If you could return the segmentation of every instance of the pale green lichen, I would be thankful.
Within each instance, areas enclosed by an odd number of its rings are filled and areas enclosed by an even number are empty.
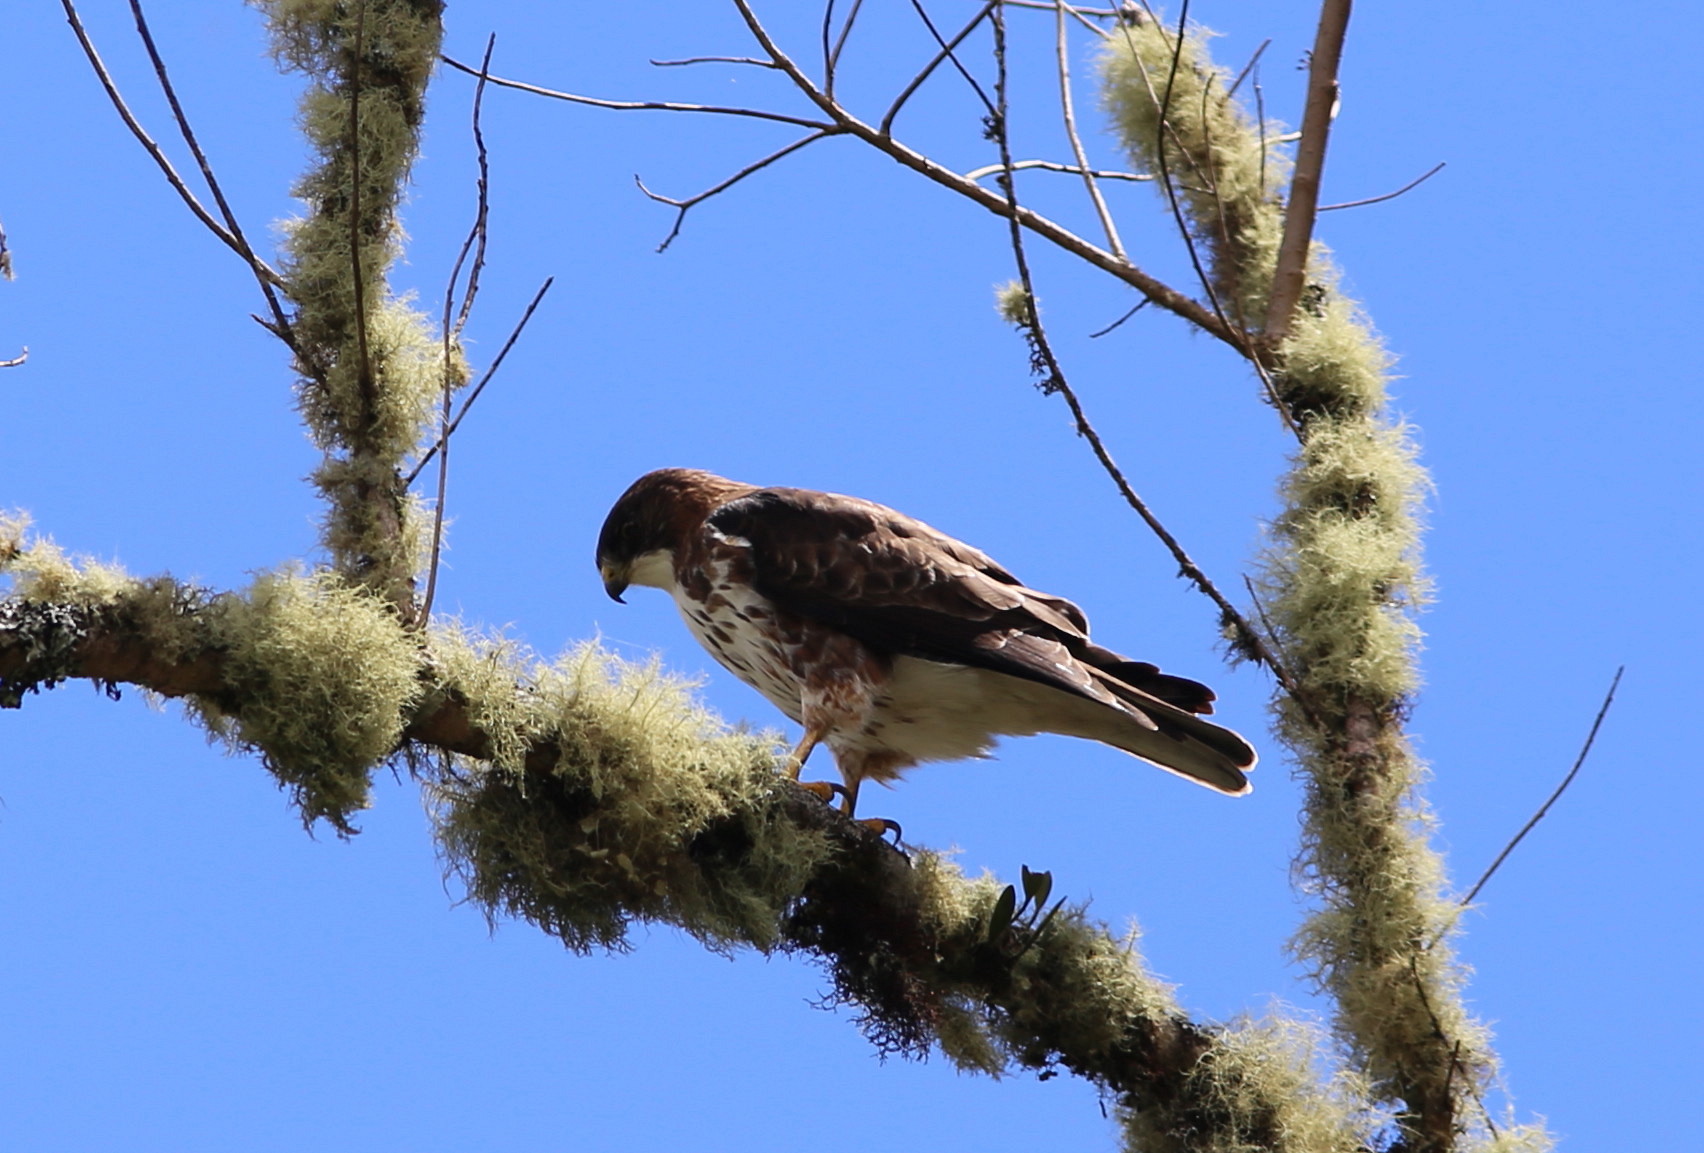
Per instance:
[[[1019,328],[1028,328],[1034,324],[1035,312],[1033,299],[1020,281],[1012,280],[995,288],[996,310],[1007,323]]]
[[[1260,123],[1230,91],[1231,75],[1211,61],[1206,45],[1213,33],[1197,25],[1186,30],[1180,40],[1176,30],[1144,14],[1123,21],[1105,38],[1101,61],[1101,99],[1121,143],[1138,166],[1153,174],[1163,195],[1175,196],[1190,236],[1205,247],[1214,301],[1239,329],[1257,329],[1263,320],[1282,229],[1279,192],[1290,165],[1276,144],[1283,134],[1281,125]]]
[[[352,831],[351,815],[367,805],[371,769],[398,752],[403,729],[420,694],[418,646],[386,605],[367,590],[342,583],[331,574],[287,572],[261,575],[243,597],[221,598],[213,614],[213,633],[225,656],[226,689],[217,699],[199,698],[191,703],[210,731],[237,749],[259,752],[267,768],[289,790],[306,824],[322,818],[343,834]]]
[[[1215,1044],[1187,1074],[1184,1090],[1175,1101],[1141,1110],[1120,1109],[1120,1118],[1129,1153],[1266,1153],[1280,1149],[1297,1153],[1355,1153],[1375,1146],[1389,1116],[1368,1106],[1366,1086],[1357,1076],[1336,1066],[1319,1030],[1295,1020],[1271,1018],[1263,1020],[1245,1019],[1215,1031]]]
[[[404,463],[420,448],[437,398],[466,384],[469,373],[459,341],[445,342],[407,298],[392,297],[385,277],[401,246],[396,210],[417,150],[426,83],[437,60],[442,5],[435,0],[373,0],[354,6],[334,0],[255,0],[267,16],[279,65],[306,74],[312,83],[301,104],[300,124],[319,161],[294,189],[309,211],[286,227],[284,267],[288,293],[297,308],[288,333],[299,371],[298,404],[311,436],[327,457],[312,478],[329,503],[322,539],[344,578],[378,590],[403,617],[413,612],[413,577],[422,564],[423,524],[400,476]]]
[[[781,819],[777,740],[773,735],[733,731],[695,701],[688,684],[663,674],[654,663],[628,663],[589,643],[550,665],[535,661],[503,642],[476,642],[459,633],[439,633],[434,642],[441,691],[455,695],[491,741],[490,761],[458,761],[433,787],[440,842],[448,862],[465,880],[471,898],[492,915],[517,915],[540,926],[574,949],[620,948],[631,920],[662,921],[679,926],[712,947],[774,947],[784,911],[830,851],[825,839]],[[528,750],[550,749],[548,765],[527,764]]]

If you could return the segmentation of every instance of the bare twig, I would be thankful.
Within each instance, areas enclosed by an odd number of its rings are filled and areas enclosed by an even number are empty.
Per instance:
[[[27,346],[22,348],[20,355],[0,362],[0,369],[18,367],[26,363],[29,357],[29,350]]]
[[[885,136],[890,134],[893,121],[905,104],[941,63],[945,62],[954,50],[989,14],[1001,0],[988,0],[954,37],[941,46],[934,57],[919,71],[894,100],[879,123],[879,132]]]
[[[1063,0],[1056,0],[1056,64],[1060,89],[1060,102],[1066,133],[1090,198],[1106,235],[1109,249],[1118,257],[1125,258],[1126,254],[1111,215],[1088,163],[1086,152],[1076,127],[1069,72],[1067,25],[1065,21],[1066,7]]]
[[[823,92],[784,51],[780,49],[755,15],[748,0],[733,0],[749,30],[770,60],[828,119],[816,120],[753,109],[656,102],[618,102],[571,94],[494,76],[488,78],[492,84],[557,99],[616,110],[651,110],[711,113],[754,118],[854,136],[891,159],[1001,217],[1014,216],[1024,228],[1082,260],[1132,286],[1155,303],[1246,355],[1248,342],[1212,310],[1122,258],[1090,242],[1041,214],[1016,204],[892,138],[888,133],[855,117]],[[448,66],[477,77],[478,70],[448,57],[440,57]]]
[[[1338,96],[1338,69],[1352,5],[1350,0],[1324,0],[1309,67],[1309,81],[1300,139],[1264,331],[1267,347],[1276,348],[1287,338],[1294,312],[1303,290],[1331,122]]]
[[[1115,18],[1120,14],[1114,9],[1094,9],[1065,4],[1065,11],[1086,29],[1103,38],[1110,34],[1093,22],[1093,18]],[[1050,0],[1000,0],[1005,7],[1046,11],[1054,9],[1056,5]]]
[[[911,0],[912,6],[928,30],[939,46],[941,51],[979,98],[990,115],[996,115],[995,105],[971,72],[958,60],[955,50],[956,46],[948,43],[942,36],[920,0]],[[742,9],[746,8],[745,4],[736,0]],[[997,9],[995,14],[998,19]]]
[[[1015,210],[1007,216],[1015,262],[1026,300],[1027,323],[1024,327],[1032,345],[1032,367],[1045,376],[1040,385],[1045,393],[1059,393],[1070,409],[1078,434],[1086,439],[1100,464],[1130,506],[1171,553],[1181,573],[1218,607],[1222,619],[1237,629],[1249,654],[1269,668],[1287,690],[1293,686],[1279,661],[1248,622],[1198,566],[1130,484],[1088,419],[1078,396],[1068,382],[1042,325],[1016,207],[1006,116],[1005,24],[1002,12],[996,11],[992,16],[997,74],[995,89],[997,101],[994,136],[1008,170],[1001,179]]]
[[[452,397],[457,380],[452,357],[477,295],[479,275],[483,267],[489,231],[489,159],[481,124],[482,101],[496,36],[489,35],[472,104],[472,133],[475,141],[478,170],[475,220],[459,252],[445,289],[441,328],[443,363],[437,488],[433,520],[432,542],[426,590],[415,623],[422,627],[430,620],[441,559],[443,532],[446,513],[449,448],[447,433],[451,419]],[[473,262],[459,312],[452,324],[451,316],[457,282],[472,249]]]
[[[476,185],[477,197],[475,220],[458,254],[446,291],[445,330],[446,349],[450,340],[449,301],[471,247],[473,251],[473,261],[464,295],[453,328],[453,333],[457,338],[465,327],[478,292],[479,280],[484,264],[488,238],[489,193],[489,157],[482,130],[482,106],[495,38],[493,33],[488,39],[472,104],[472,134],[475,142],[478,173]]]
[[[1102,337],[1114,331],[1146,306],[1152,302],[1144,298],[1111,324],[1100,330],[1089,334],[1090,339]]]
[[[1323,212],[1370,205],[1394,199],[1406,193],[1432,177],[1445,167],[1447,162],[1439,162],[1432,169],[1395,191],[1375,197],[1323,206],[1318,207],[1317,212]]]
[[[650,64],[657,67],[677,67],[705,63],[722,63],[754,66],[773,70],[776,66],[771,62],[749,57],[715,56],[701,56],[674,60],[649,60]]]
[[[956,192],[998,216],[1015,218],[1022,226],[1071,254],[1135,287],[1154,302],[1242,352],[1246,352],[1246,342],[1218,316],[1194,300],[1125,260],[1095,245],[1053,221],[963,177],[855,117],[821,91],[772,38],[754,13],[749,0],[733,0],[753,37],[796,87],[842,130],[929,179]]]
[[[840,57],[862,8],[864,0],[854,0],[851,11],[845,21],[828,59],[828,65],[831,70],[837,70]]]
[[[1252,55],[1227,91],[1227,96],[1234,96],[1243,82],[1254,70],[1265,51],[1273,41],[1269,38],[1262,42]]]
[[[15,279],[13,269],[11,253],[7,240],[3,225],[0,225],[0,279],[9,280]]]
[[[473,405],[497,371],[523,331],[541,301],[553,284],[555,277],[550,277],[542,284],[496,357],[466,398],[456,416],[403,480],[406,489],[449,441]]]
[[[817,129],[833,128],[832,124],[778,113],[746,108],[649,101],[613,101],[554,90],[489,74],[486,78],[490,84],[563,101],[613,110],[648,110],[704,113],[758,119]],[[479,70],[448,56],[439,56],[442,62],[454,69],[475,77],[480,75]]]
[[[671,231],[656,250],[663,253],[679,235],[687,212],[696,205],[724,191],[749,176],[792,153],[828,136],[840,134],[840,130],[831,128],[814,132],[778,150],[751,164],[714,186],[694,196],[684,199],[675,199],[652,192],[637,175],[635,181],[642,193],[653,200],[677,208],[677,214]]]
[[[1085,170],[1079,166],[1038,159],[1015,161],[1010,167],[1012,171],[1035,169],[1070,174],[1082,174]],[[1087,169],[1095,178],[1139,182],[1146,182],[1154,179],[1153,175],[1110,170]],[[966,179],[979,180],[1005,171],[1005,165],[993,164],[978,168],[964,174]]]
[[[1050,11],[1057,6],[1050,0],[1001,0],[1004,7]],[[1105,18],[1114,18],[1120,14],[1117,9],[1098,9],[1076,6],[1067,6],[1067,10],[1079,16],[1089,16]]]
[[[362,241],[360,225],[360,195],[361,185],[360,160],[359,103],[361,84],[361,63],[364,50],[365,0],[358,1],[350,70],[350,103],[348,136],[349,162],[351,167],[349,216],[350,254],[353,282],[353,303],[358,354],[358,384],[364,407],[364,419],[371,422],[377,410],[377,382],[372,371],[365,300],[365,280],[362,264]]]
[[[129,0],[139,36],[154,68],[159,85],[169,104],[183,140],[193,155],[237,250],[253,272],[272,313],[277,333],[290,344],[290,324],[277,293],[278,276],[258,256],[248,242],[204,151],[201,147],[171,81],[163,59],[156,46],[139,0]]]
[[[1509,855],[1545,815],[1571,784],[1584,764],[1613,701],[1615,693],[1624,672],[1624,666],[1618,668],[1582,747],[1571,769],[1559,785],[1544,803],[1505,847],[1459,903],[1464,907],[1470,904]]]
[[[85,54],[114,107],[129,130],[153,160],[167,180],[196,218],[223,243],[247,261],[251,259],[251,253],[228,229],[212,216],[188,187],[159,146],[141,125],[124,100],[82,23],[72,0],[61,0],[67,19]],[[276,287],[285,288],[285,283],[281,275],[255,258],[252,266]]]

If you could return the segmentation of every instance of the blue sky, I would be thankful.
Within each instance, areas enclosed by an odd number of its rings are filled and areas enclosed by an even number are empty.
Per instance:
[[[1320,228],[1400,362],[1395,394],[1433,473],[1427,564],[1437,585],[1414,724],[1453,877],[1468,885],[1568,769],[1616,666],[1628,672],[1592,759],[1573,789],[1497,875],[1466,922],[1471,1002],[1493,1025],[1520,1115],[1543,1114],[1568,1147],[1681,1149],[1699,1069],[1700,778],[1696,758],[1701,397],[1697,352],[1701,112],[1686,95],[1704,25],[1693,6],[1653,3],[1636,14],[1571,2],[1457,12],[1410,5],[1356,10],[1324,200],[1377,196],[1445,160],[1444,173],[1393,203],[1325,215]],[[660,594],[606,600],[590,561],[597,526],[615,495],[645,469],[673,463],[880,499],[982,546],[1032,584],[1080,602],[1104,643],[1216,685],[1227,721],[1255,738],[1265,757],[1251,798],[1229,802],[1094,746],[1046,737],[1007,745],[995,762],[930,767],[861,806],[903,821],[908,837],[1009,877],[1027,863],[1112,925],[1141,924],[1145,955],[1199,1017],[1320,1009],[1283,947],[1301,911],[1289,884],[1298,791],[1264,726],[1265,678],[1221,665],[1210,614],[1097,470],[1060,404],[1029,386],[1022,343],[994,316],[991,287],[1012,275],[1001,223],[848,141],[827,141],[695,210],[665,256],[670,214],[633,187],[689,195],[790,138],[774,126],[579,108],[493,91],[485,113],[493,170],[491,262],[470,334],[487,360],[545,276],[557,286],[455,443],[441,608],[552,652],[589,635],[705,679],[704,696],[725,715],[769,726],[781,718],[698,650]],[[846,1014],[812,1008],[826,982],[802,959],[710,956],[668,928],[636,931],[629,956],[579,958],[522,923],[488,928],[443,875],[414,786],[383,776],[359,838],[308,837],[257,763],[223,755],[177,715],[70,684],[0,718],[0,1122],[15,1150],[816,1148],[1112,1148],[1114,1132],[1081,1082],[961,1077],[942,1060],[880,1063]],[[29,345],[29,365],[0,373],[0,506],[24,507],[67,548],[228,588],[315,548],[314,453],[294,418],[284,351],[247,316],[261,306],[244,269],[188,216],[106,105],[54,3],[29,0],[0,16],[0,208],[19,278],[0,287],[0,359]],[[1133,304],[1129,291],[1034,246],[1044,316],[1089,411],[1136,485],[1207,570],[1232,587],[1260,547],[1286,440],[1235,358],[1152,309],[1101,340],[1087,338]],[[448,11],[449,51],[470,60],[494,30],[498,73],[611,97],[797,106],[769,75],[717,66],[657,71],[647,59],[750,51],[729,5],[460,3]],[[257,14],[236,3],[175,0],[149,10],[184,101],[251,236],[293,211],[295,81],[272,70]],[[471,83],[447,73],[435,87],[397,281],[435,299],[472,211]],[[1270,114],[1296,122],[1311,6],[1222,2],[1193,7],[1237,65],[1270,36],[1260,79]],[[874,3],[846,58],[845,97],[875,110],[929,46],[901,3]],[[1062,157],[1050,87],[1051,18],[1014,13],[1018,153]],[[946,82],[902,118],[898,131],[961,171],[991,162],[970,97]],[[171,128],[120,3],[84,12],[117,77],[159,138]],[[1188,267],[1149,188],[1110,193],[1134,258],[1184,286]],[[1035,173],[1026,198],[1085,231],[1093,224],[1073,180]],[[800,7],[775,30],[808,57],[815,31]],[[1097,163],[1119,163],[1098,126],[1087,137]]]

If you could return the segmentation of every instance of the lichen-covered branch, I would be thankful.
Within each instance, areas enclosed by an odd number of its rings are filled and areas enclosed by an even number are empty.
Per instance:
[[[468,372],[458,345],[447,358],[422,313],[387,289],[386,274],[398,251],[397,206],[417,149],[426,88],[441,39],[441,0],[255,0],[268,17],[277,61],[311,80],[301,108],[301,122],[317,161],[296,187],[307,214],[291,224],[285,245],[288,294],[296,309],[293,322],[300,411],[325,459],[312,478],[329,503],[323,537],[338,572],[351,582],[375,591],[401,615],[413,615],[414,577],[421,564],[422,529],[402,479],[403,464],[421,442],[435,398],[465,382]]]
[[[1423,774],[1402,729],[1417,683],[1415,614],[1427,592],[1419,561],[1419,506],[1426,483],[1404,426],[1386,412],[1389,357],[1358,307],[1340,291],[1328,251],[1316,243],[1307,263],[1307,282],[1282,341],[1252,340],[1250,354],[1302,441],[1283,488],[1261,582],[1280,657],[1291,679],[1274,700],[1279,734],[1291,748],[1308,787],[1299,873],[1319,906],[1296,935],[1296,952],[1336,1003],[1336,1031],[1378,1097],[1396,1110],[1395,1148],[1433,1153],[1496,1140],[1543,1140],[1541,1131],[1522,1129],[1497,1135],[1473,1108],[1494,1070],[1487,1031],[1462,1006],[1462,972],[1452,956],[1453,905],[1444,900],[1443,862],[1429,845],[1430,817],[1418,790]],[[1245,327],[1266,317],[1280,234],[1280,208],[1273,181],[1282,169],[1267,152],[1274,133],[1252,121],[1229,94],[1226,75],[1206,58],[1204,30],[1177,32],[1138,18],[1105,41],[1104,98],[1131,153],[1162,172],[1187,235],[1204,246],[1214,298]]]
[[[588,647],[548,664],[503,643],[440,629],[424,648],[377,594],[312,574],[270,574],[242,593],[215,594],[164,579],[134,580],[107,566],[71,563],[45,541],[24,546],[18,522],[0,531],[0,571],[10,571],[13,594],[0,602],[0,706],[73,677],[176,697],[234,748],[257,753],[310,819],[321,817],[347,832],[375,765],[400,756],[418,771],[432,797],[446,859],[491,916],[522,916],[577,950],[623,947],[631,921],[676,924],[714,949],[791,950],[822,957],[840,1001],[858,1010],[864,1030],[885,1050],[920,1054],[933,1046],[970,1071],[1071,1069],[1115,1097],[1134,1146],[1150,1150],[1270,1150],[1345,1153],[1365,1147],[1380,1120],[1352,1079],[1320,1084],[1306,1035],[1273,1024],[1200,1025],[1183,1016],[1168,987],[1146,974],[1136,950],[1075,910],[1002,917],[999,881],[967,878],[934,853],[904,854],[786,780],[771,737],[731,730],[697,704],[679,681]]]

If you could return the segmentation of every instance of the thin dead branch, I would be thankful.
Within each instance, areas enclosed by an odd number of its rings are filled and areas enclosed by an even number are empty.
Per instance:
[[[1100,338],[1114,331],[1134,316],[1151,302],[1147,299],[1143,299],[1121,316],[1105,328],[1089,334],[1090,339]]]
[[[1107,238],[1108,248],[1118,257],[1128,259],[1109,210],[1101,193],[1076,126],[1069,69],[1067,25],[1065,20],[1066,8],[1063,0],[1058,0],[1056,7],[1056,65],[1060,91],[1060,102],[1065,130],[1088,194]]]
[[[16,357],[0,361],[0,369],[19,367],[26,363],[29,357],[29,348],[26,346],[21,349],[20,354]]]
[[[1269,37],[1259,45],[1227,91],[1227,96],[1233,96],[1246,78],[1252,74],[1263,54],[1273,41]]]
[[[403,480],[403,488],[408,487],[449,441],[517,341],[539,304],[554,282],[554,277],[550,277],[542,284],[496,357],[466,398],[456,416]]]
[[[139,36],[154,68],[159,85],[170,106],[181,136],[196,162],[237,250],[251,269],[272,313],[276,331],[287,344],[291,343],[289,322],[277,292],[278,278],[257,255],[247,240],[184,110],[151,33],[140,0],[129,0]]]
[[[665,60],[649,59],[650,64],[657,67],[678,67],[706,63],[722,63],[754,66],[772,70],[776,67],[771,62],[749,57],[717,56],[702,56],[673,60]]]
[[[670,232],[657,248],[658,254],[666,251],[680,233],[687,212],[696,205],[728,189],[747,177],[822,138],[841,133],[836,128],[817,131],[795,141],[751,164],[714,186],[694,196],[684,199],[674,199],[651,191],[637,175],[635,182],[643,194],[652,200],[676,208],[677,214]]]
[[[1446,167],[1446,162],[1440,162],[1431,169],[1395,191],[1375,197],[1323,206],[1318,207],[1317,212],[1324,212],[1370,205],[1394,199],[1406,193],[1426,181]]]
[[[911,97],[933,73],[990,13],[1001,0],[988,0],[954,37],[941,46],[935,55],[912,79],[894,100],[879,122],[879,131],[883,136],[890,135],[893,121]]]
[[[1616,672],[1580,751],[1571,769],[1551,795],[1504,848],[1459,903],[1464,907],[1470,904],[1517,846],[1546,814],[1572,783],[1585,763],[1604,720],[1613,702],[1614,695],[1624,672],[1623,665]]]
[[[650,101],[613,101],[554,90],[489,74],[485,79],[492,85],[568,102],[618,111],[647,110],[714,114],[771,121],[816,129],[832,129],[834,124],[782,114],[747,108]],[[439,59],[451,68],[478,78],[479,70],[444,54]]]
[[[1085,169],[1078,166],[1038,159],[1029,159],[1015,162],[1010,166],[1012,171],[1035,169],[1068,174],[1081,174],[1087,171],[1097,179],[1121,180],[1135,182],[1147,182],[1155,179],[1152,175],[1111,170]],[[1005,171],[1005,165],[993,164],[978,168],[964,174],[965,178],[974,181]]]
[[[1005,27],[1003,11],[992,15],[997,73],[994,136],[1007,170],[1000,178],[1014,209],[1007,216],[1014,259],[1025,298],[1026,322],[1022,327],[1032,346],[1032,364],[1044,393],[1058,393],[1066,402],[1079,435],[1088,441],[1096,458],[1128,504],[1169,551],[1180,568],[1178,572],[1217,606],[1223,623],[1237,631],[1239,650],[1268,667],[1286,690],[1294,692],[1294,683],[1265,641],[1203,571],[1130,484],[1088,417],[1077,394],[1068,382],[1042,324],[1015,200],[1015,178],[1012,170],[1006,112],[1006,82]]]
[[[1314,46],[1309,62],[1309,82],[1299,143],[1264,332],[1267,347],[1276,348],[1287,338],[1294,312],[1302,295],[1330,129],[1339,94],[1338,69],[1352,5],[1351,0],[1324,0]]]
[[[967,84],[976,94],[990,115],[995,115],[995,106],[974,76],[959,60],[956,54],[956,45],[949,44],[942,36],[920,0],[911,0],[912,6],[938,45],[941,52],[960,74]],[[743,12],[748,11],[748,7],[740,0],[735,0]]]
[[[257,274],[279,289],[288,289],[283,277],[257,257],[205,208],[183,180],[157,143],[142,126],[127,104],[84,27],[73,0],[60,0],[68,21],[83,51],[113,106],[128,129],[154,161],[170,185],[197,219],[219,240],[251,264]]]
[[[477,170],[475,219],[457,257],[446,290],[445,321],[446,354],[451,335],[459,338],[471,313],[479,288],[479,281],[485,262],[489,231],[489,156],[482,129],[482,109],[495,37],[493,33],[488,38],[472,103],[471,128],[475,145]],[[471,249],[473,258],[466,287],[451,333],[449,321],[449,301]]]
[[[442,352],[442,386],[439,430],[438,475],[427,585],[415,623],[422,627],[430,620],[440,567],[446,507],[449,448],[447,433],[451,421],[452,397],[457,383],[454,353],[477,296],[479,275],[484,265],[489,233],[489,158],[481,123],[482,104],[495,40],[494,33],[489,38],[482,58],[480,79],[473,97],[471,119],[478,171],[476,183],[476,209],[474,222],[462,245],[445,288],[441,328]],[[471,250],[473,261],[459,311],[453,322],[451,315],[458,281]]]

